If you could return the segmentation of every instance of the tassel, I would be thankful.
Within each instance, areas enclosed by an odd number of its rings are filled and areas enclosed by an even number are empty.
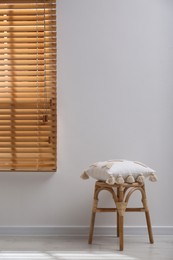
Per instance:
[[[85,171],[84,171],[82,175],[80,177],[84,180],[89,179],[89,177]]]
[[[126,182],[129,183],[134,183],[135,181],[134,177],[130,174],[126,179]]]
[[[116,183],[119,184],[123,184],[124,183],[124,179],[123,179],[122,175],[118,175],[118,177],[116,179]]]
[[[153,173],[149,176],[149,180],[153,182],[156,182],[158,179],[155,173]]]
[[[115,183],[115,179],[111,174],[108,179],[106,181],[107,184],[112,185]]]
[[[144,183],[145,179],[143,175],[141,173],[136,179],[137,182],[140,183]]]

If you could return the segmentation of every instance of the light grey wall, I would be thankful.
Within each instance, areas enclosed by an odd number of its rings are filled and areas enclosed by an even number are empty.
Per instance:
[[[115,158],[123,158],[141,161],[158,171],[159,183],[146,182],[153,226],[173,226],[173,207],[170,201],[172,194],[173,171],[172,166],[173,154],[172,149],[173,139],[173,104],[172,100],[173,92],[173,51],[173,36],[172,32],[173,18],[173,1],[165,0],[63,0],[58,2],[58,133],[58,172],[54,174],[42,173],[0,173],[0,226],[88,226],[90,214],[94,181],[82,181],[79,177],[85,167],[94,161]],[[134,213],[129,213],[126,219],[126,224],[132,226],[145,224],[142,214]],[[98,215],[97,225],[114,225],[114,214]],[[111,205],[109,193],[102,193],[103,204]],[[138,194],[133,202],[137,202]]]

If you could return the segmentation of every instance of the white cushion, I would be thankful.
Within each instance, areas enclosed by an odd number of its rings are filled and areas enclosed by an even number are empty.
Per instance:
[[[132,183],[136,181],[143,183],[145,178],[149,177],[149,180],[153,181],[157,181],[157,178],[154,170],[139,162],[134,161],[122,160],[107,160],[109,161],[104,161],[95,163],[90,166],[84,172],[81,176],[81,178],[86,179],[90,178],[91,177],[97,180],[105,181],[110,184],[114,184],[115,183],[120,184],[125,182],[130,183]]]

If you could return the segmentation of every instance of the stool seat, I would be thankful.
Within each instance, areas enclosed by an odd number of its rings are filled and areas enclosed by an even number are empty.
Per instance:
[[[146,193],[145,188],[145,184],[143,183],[135,182],[130,184],[128,183],[117,184],[115,183],[111,185],[103,181],[96,181],[95,185],[93,203],[91,218],[90,226],[88,244],[92,244],[93,235],[94,229],[95,218],[96,212],[116,212],[117,216],[117,237],[119,237],[119,248],[121,252],[124,248],[124,218],[125,212],[145,212],[149,238],[150,243],[154,243],[151,224],[150,217],[149,209],[148,209]],[[99,193],[104,190],[105,190],[111,193],[116,207],[114,208],[99,208],[98,205],[99,198],[98,197]],[[128,205],[129,200],[131,196],[135,191],[140,191],[141,195],[142,207],[132,208],[127,207]]]

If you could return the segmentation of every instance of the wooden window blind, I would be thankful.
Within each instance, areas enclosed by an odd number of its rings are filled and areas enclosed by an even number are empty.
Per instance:
[[[56,171],[56,0],[4,0],[0,2],[0,171]]]

